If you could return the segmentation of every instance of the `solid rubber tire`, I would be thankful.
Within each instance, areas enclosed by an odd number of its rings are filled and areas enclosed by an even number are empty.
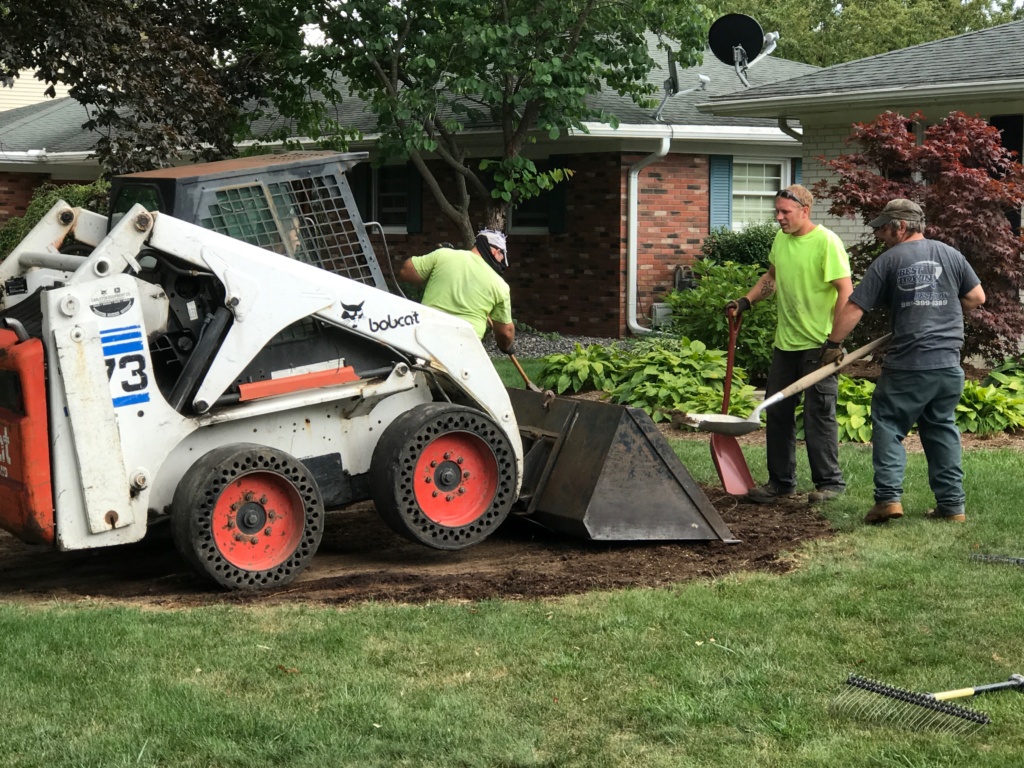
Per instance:
[[[487,414],[467,407],[444,403],[429,403],[412,408],[400,415],[386,428],[373,453],[369,476],[372,496],[379,514],[394,531],[409,539],[436,549],[458,550],[480,542],[493,532],[507,517],[514,500],[516,475],[515,455],[507,435]],[[438,463],[466,468],[458,459],[464,459],[472,469],[468,478],[458,478],[447,491],[440,487],[438,497],[432,498],[431,487],[444,468],[421,462],[443,443],[452,459],[437,458]],[[443,508],[447,502],[455,509],[451,513]]]
[[[284,451],[254,444],[234,444],[217,448],[204,455],[187,470],[176,489],[172,502],[171,531],[176,548],[202,576],[227,589],[249,591],[277,588],[289,583],[304,570],[316,552],[323,535],[324,511],[321,494],[312,474],[302,463]],[[248,505],[252,523],[263,521],[258,530],[247,530],[239,518],[243,505]],[[232,518],[233,507],[241,511]],[[235,535],[243,537],[235,544]]]

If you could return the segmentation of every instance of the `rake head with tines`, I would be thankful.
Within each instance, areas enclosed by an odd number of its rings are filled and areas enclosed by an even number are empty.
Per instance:
[[[833,701],[830,707],[831,714],[866,720],[914,730],[931,730],[963,735],[972,733],[991,721],[988,715],[957,704],[949,703],[950,699],[971,697],[983,693],[1006,689],[1024,690],[1024,676],[1015,674],[1006,682],[936,693],[917,693],[856,675],[850,675],[843,689]]]

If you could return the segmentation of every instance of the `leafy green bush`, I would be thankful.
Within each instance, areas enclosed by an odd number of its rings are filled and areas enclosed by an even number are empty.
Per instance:
[[[24,216],[9,218],[0,229],[0,259],[4,258],[23,240],[26,235],[59,200],[63,200],[73,207],[81,207],[101,213],[106,213],[109,190],[109,182],[99,180],[90,184],[82,185],[59,185],[51,183],[44,184],[35,190]]]
[[[727,302],[745,295],[765,270],[758,266],[702,260],[692,265],[697,284],[693,289],[668,293],[664,300],[672,309],[671,331],[675,334],[702,342],[712,349],[728,349],[728,322],[723,310]],[[756,304],[742,316],[742,326],[737,340],[736,363],[747,371],[752,380],[764,381],[771,362],[777,316],[776,301],[768,300]]]
[[[544,365],[538,377],[538,384],[552,389],[559,395],[570,389],[575,393],[584,390],[606,390],[614,386],[613,372],[620,363],[621,353],[617,345],[613,343],[609,346],[591,345],[585,348],[577,343],[573,353],[569,354],[562,353],[549,355],[542,358]]]
[[[769,221],[764,223],[752,224],[740,231],[734,231],[727,227],[717,228],[711,231],[702,244],[701,251],[704,258],[719,262],[731,261],[739,264],[760,266],[764,270],[768,265],[768,257],[773,241],[780,228],[773,222]]]
[[[1017,389],[980,384],[969,380],[965,382],[963,394],[956,410],[956,423],[962,432],[987,434],[1024,428],[1024,398]]]
[[[956,425],[962,433],[988,434],[1024,428],[1024,369],[1019,368],[1020,364],[1009,361],[997,370],[993,370],[983,385],[967,379],[956,413]],[[868,380],[856,379],[840,374],[837,407],[837,417],[840,442],[870,442],[872,435],[870,412],[871,398],[876,385]],[[802,403],[797,410],[798,437],[803,439]],[[1017,371],[1015,376],[1007,371]]]
[[[1024,395],[1024,361],[1020,358],[1008,358],[999,365],[993,368],[982,383],[987,386],[992,385],[1011,390]]]
[[[660,336],[642,340],[626,349],[613,344],[606,347],[592,345],[583,350],[578,344],[572,355],[558,354],[544,357],[544,367],[538,378],[542,386],[550,387],[560,394],[571,388],[575,391],[592,388],[605,391],[613,402],[643,409],[655,421],[668,420],[671,412],[717,413],[721,411],[727,357],[721,350],[710,350],[700,341]],[[745,416],[755,407],[754,388],[746,384],[744,370],[734,367],[730,411]]]
[[[870,442],[872,435],[872,426],[870,418],[871,400],[875,387],[875,383],[866,379],[852,378],[840,373],[838,383],[838,393],[836,409],[839,442]],[[796,408],[797,438],[805,439],[803,417],[803,400]]]

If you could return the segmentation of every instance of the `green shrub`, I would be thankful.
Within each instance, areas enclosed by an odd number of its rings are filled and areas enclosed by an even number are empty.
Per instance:
[[[999,365],[993,368],[982,383],[986,385],[993,385],[1020,393],[1024,396],[1024,362],[1019,358],[1008,358]]]
[[[727,302],[745,295],[756,282],[764,271],[762,267],[728,262],[720,264],[709,259],[693,264],[696,285],[693,289],[672,292],[663,299],[672,309],[671,330],[673,334],[700,341],[712,349],[728,349],[728,320],[723,311]],[[756,304],[742,316],[742,326],[737,340],[736,363],[747,371],[752,380],[763,381],[766,377],[771,362],[777,316],[776,301],[768,300]]]
[[[866,379],[852,378],[840,373],[838,383],[838,393],[836,411],[838,430],[838,438],[840,442],[854,442],[865,443],[870,442],[872,435],[872,426],[870,418],[871,400],[875,387],[875,383]],[[796,408],[797,438],[805,439],[803,417],[803,400]]]
[[[956,409],[956,423],[962,432],[982,434],[987,434],[1024,428],[1024,398],[1016,389],[981,384],[968,380],[965,384],[963,393]]]
[[[109,189],[109,182],[98,180],[90,184],[82,185],[69,184],[61,185],[46,183],[36,189],[27,208],[24,216],[9,218],[0,229],[0,259],[4,258],[23,240],[25,236],[59,200],[63,200],[73,207],[80,207],[106,214]]]
[[[574,392],[586,390],[606,390],[615,385],[611,375],[619,363],[621,354],[617,344],[612,344],[606,347],[598,345],[591,345],[585,348],[577,343],[573,353],[567,354],[559,353],[542,357],[543,367],[538,377],[538,384],[552,389],[559,395],[570,389]]]
[[[568,390],[598,389],[604,391],[613,402],[643,409],[655,421],[668,420],[672,411],[716,414],[721,411],[727,357],[721,350],[709,350],[703,342],[679,338],[660,336],[642,340],[625,349],[613,344],[607,347],[592,345],[583,350],[577,343],[574,353],[551,355],[544,358],[544,367],[538,378],[542,386],[550,387],[560,394]],[[754,388],[746,384],[743,368],[734,368],[729,412],[745,416],[755,407]]]
[[[731,261],[740,264],[761,266],[764,271],[768,265],[768,256],[775,237],[779,230],[777,224],[771,221],[757,224],[751,224],[741,231],[734,231],[727,227],[715,228],[704,240],[701,251],[704,258],[719,262]]]

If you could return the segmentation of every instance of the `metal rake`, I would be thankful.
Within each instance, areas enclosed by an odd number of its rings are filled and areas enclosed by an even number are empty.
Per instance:
[[[1015,557],[1006,555],[986,554],[971,554],[969,559],[973,561],[986,562],[1002,563],[1014,565],[1024,566],[1024,557]]]
[[[851,674],[846,681],[845,686],[830,704],[830,712],[836,716],[844,716],[908,729],[946,732],[956,735],[969,735],[990,722],[988,714],[948,701],[952,699],[972,697],[979,694],[1008,689],[1024,690],[1024,676],[1015,674],[1003,682],[934,693],[914,692],[857,675]]]

